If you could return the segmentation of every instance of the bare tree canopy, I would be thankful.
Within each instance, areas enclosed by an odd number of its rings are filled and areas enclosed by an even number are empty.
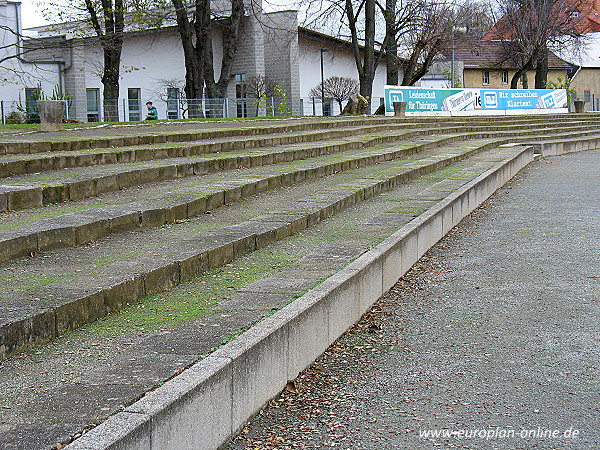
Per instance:
[[[265,76],[261,75],[253,75],[247,77],[245,84],[246,93],[250,98],[254,98],[258,99],[264,96],[268,97],[272,97],[276,95],[275,87],[277,86],[277,83]]]
[[[121,56],[124,34],[128,31],[140,29],[156,25],[155,12],[160,0],[50,0],[43,3],[43,14],[48,20],[64,22],[55,26],[55,32],[60,33],[66,33],[74,36],[90,38],[94,34],[102,49],[103,61],[101,72],[101,79],[103,86],[103,95],[104,117],[105,121],[119,121],[119,95]]]
[[[343,102],[349,99],[351,95],[359,93],[359,83],[355,78],[332,76],[323,81],[325,83],[320,83],[311,89],[310,93],[310,97],[321,98],[322,92],[326,98],[331,98],[338,102],[341,111],[343,108]]]
[[[501,18],[485,38],[502,42],[507,56],[520,67],[511,80],[511,88],[516,88],[520,78],[530,70],[536,69],[535,82],[535,88],[546,88],[548,68],[548,54],[549,50],[562,48],[570,46],[575,47],[583,41],[586,33],[585,18],[590,12],[590,4],[581,0],[500,0],[500,8]]]

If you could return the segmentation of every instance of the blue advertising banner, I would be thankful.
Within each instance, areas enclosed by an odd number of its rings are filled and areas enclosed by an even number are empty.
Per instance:
[[[487,110],[498,109],[502,110],[519,109],[539,109],[562,108],[568,107],[566,90],[562,89],[539,89],[527,90],[523,89],[513,90],[508,89],[504,90],[494,90],[480,89],[481,105],[481,109]]]
[[[385,100],[386,114],[394,115],[393,102],[406,102],[406,112],[446,112],[473,111],[474,115],[478,111],[542,110],[568,108],[567,94],[565,89],[522,89],[518,90],[502,89],[436,89],[399,86],[385,86]]]

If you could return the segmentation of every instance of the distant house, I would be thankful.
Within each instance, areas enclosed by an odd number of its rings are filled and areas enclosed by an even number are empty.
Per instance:
[[[520,66],[508,55],[501,41],[474,41],[455,43],[454,60],[455,85],[466,88],[480,88],[509,89],[512,78]],[[451,55],[445,54],[433,65],[430,70],[415,86],[437,88],[450,88]],[[550,52],[548,64],[548,80],[557,81],[559,77],[564,81],[572,71],[573,65]],[[535,73],[535,69],[527,72],[527,88],[533,88]],[[517,88],[524,88],[524,79],[520,78]]]
[[[585,111],[600,111],[600,33],[591,33],[586,36],[584,47],[577,52],[560,52],[560,57],[572,64],[572,69],[570,75],[570,85],[571,89],[575,90],[577,100],[585,101]]]
[[[470,88],[483,88],[506,89],[510,88],[511,79],[519,68],[518,64],[508,55],[502,42],[494,41],[478,41],[467,44],[460,44],[455,47],[455,60],[461,62],[463,69],[463,87]],[[548,80],[557,81],[559,77],[565,81],[572,66],[551,52],[548,58]],[[527,73],[527,86],[532,89],[536,70],[532,70]],[[524,78],[519,79],[518,88],[524,88]]]
[[[320,100],[308,98],[310,90],[321,81],[321,58],[323,58],[324,79],[333,76],[358,77],[351,45],[346,41],[298,26],[297,11],[262,12],[260,0],[249,0],[248,11],[242,22],[240,43],[232,65],[231,78],[225,99],[219,99],[225,107],[219,109],[231,117],[244,117],[256,114],[257,106],[244,87],[251,76],[264,76],[283,87],[288,97],[288,103],[292,114],[308,114],[337,113],[335,103],[327,102],[323,109]],[[36,38],[18,40],[16,35],[6,30],[21,30],[21,3],[15,0],[0,0],[0,60],[6,55],[8,42],[22,48],[28,45],[35,45],[43,49],[26,53],[25,57],[5,60],[0,66],[0,95],[4,115],[14,111],[18,104],[28,101],[40,85],[47,95],[57,88],[70,95],[70,117],[83,121],[103,121],[103,86],[101,82],[102,50],[98,41],[83,22],[39,27],[25,30],[24,34]],[[158,29],[131,30],[125,33],[121,61],[120,76],[119,115],[121,120],[141,120],[144,116],[144,103],[148,100],[154,101],[161,119],[182,117],[181,101],[185,76],[185,68],[180,36],[174,23],[168,23]],[[376,71],[373,93],[372,107],[377,108],[382,97],[386,71],[385,64],[380,64]],[[216,27],[213,31],[215,71],[219,70],[221,62],[221,30]],[[44,42],[54,41],[50,50],[43,50]]]

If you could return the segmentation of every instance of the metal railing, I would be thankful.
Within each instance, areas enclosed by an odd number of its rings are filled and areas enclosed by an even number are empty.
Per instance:
[[[301,106],[301,115],[308,116],[333,116],[341,114],[344,105],[346,105],[347,101],[342,102],[343,107],[340,107],[339,102],[331,98],[325,98],[325,104],[320,97],[300,98]],[[378,107],[384,103],[384,98],[375,97],[371,99],[370,110],[370,114],[374,114]]]
[[[183,119],[253,117],[267,117],[291,115],[318,116],[333,116],[341,114],[340,104],[332,99],[325,99],[324,106],[319,98],[302,98],[285,102],[281,98],[271,97],[264,99],[251,98],[223,99],[173,99],[166,102],[155,102],[159,115],[159,119]],[[88,110],[83,116],[76,118],[89,122],[105,122],[144,121],[147,113],[146,108],[139,100],[121,99],[110,101],[101,100],[94,110]],[[13,123],[39,123],[39,116],[36,105],[26,105],[22,102],[16,101],[0,101],[0,105],[2,124]],[[373,98],[370,110],[371,115],[383,102],[383,98]],[[70,118],[69,102],[65,100],[65,118]]]

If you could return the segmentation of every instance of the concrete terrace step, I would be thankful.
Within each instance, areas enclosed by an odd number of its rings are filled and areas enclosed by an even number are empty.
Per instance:
[[[421,135],[431,135],[434,130],[428,129],[417,131],[372,133],[368,136],[359,136],[336,141],[331,138],[320,145],[310,144],[265,148],[260,150],[234,151],[212,155],[133,163],[110,164],[84,169],[68,169],[52,172],[37,173],[31,176],[21,176],[6,178],[0,186],[0,210],[18,210],[53,203],[84,198],[145,183],[180,178],[226,170],[259,166],[308,158],[395,141]],[[447,129],[438,131],[451,131]]]
[[[4,300],[0,315],[3,319],[0,328],[0,356],[7,356],[19,350],[53,338],[69,330],[102,317],[146,296],[159,292],[196,277],[202,273],[315,224],[350,206],[426,174],[462,160],[487,148],[489,144],[466,149],[453,149],[445,153],[434,153],[427,158],[410,162],[388,162],[375,170],[368,168],[370,176],[317,192],[290,203],[285,210],[264,215],[210,232],[188,235],[186,240],[158,252],[151,252],[133,261],[122,261],[108,264],[88,275],[77,273],[77,284],[55,289],[51,288],[31,289],[18,296],[12,296]],[[49,259],[42,260],[45,267],[55,273]],[[65,264],[62,258],[54,264]],[[9,265],[4,270],[11,270]]]
[[[0,404],[12,407],[0,409],[0,443],[13,448],[46,448],[57,442],[65,443],[91,423],[95,424],[136,400],[148,390],[168,379],[264,315],[282,307],[307,289],[338,271],[346,264],[411,220],[414,216],[493,165],[504,152],[489,150],[462,162],[426,176],[350,208],[312,228],[239,259],[232,265],[209,273],[194,281],[126,308],[117,314],[0,363]]]
[[[244,139],[235,139],[237,130],[230,130],[232,134],[227,136],[227,130],[220,130],[217,136],[205,136],[201,133],[183,135],[175,144],[115,145],[110,148],[60,151],[30,154],[11,154],[0,156],[0,178],[16,175],[29,174],[68,168],[173,158],[257,148],[317,141],[325,139],[331,139],[389,130],[416,128],[420,130],[432,128],[409,122],[396,122],[386,123],[382,118],[370,124],[355,124],[341,121],[338,127],[306,131],[262,134],[257,131],[254,135],[250,134]],[[500,122],[495,122],[493,127],[488,123],[455,123],[450,129],[444,121],[433,125],[442,132],[444,128],[451,131],[458,126],[473,131],[473,127],[485,127],[491,131],[514,130],[514,123],[504,125]],[[529,120],[526,125],[565,126],[588,126],[591,121],[572,121],[568,123],[548,124]],[[331,125],[328,121],[322,125]],[[255,129],[249,128],[248,133]]]
[[[199,177],[198,181],[159,190],[157,196],[150,196],[146,190],[136,192],[143,197],[135,201],[135,194],[127,196],[127,204],[89,209],[28,223],[24,228],[17,222],[12,228],[6,221],[0,234],[0,263],[27,254],[68,246],[82,245],[104,236],[138,228],[154,227],[190,218],[270,189],[292,185],[312,179],[400,158],[462,140],[459,136],[445,136],[409,141],[401,145],[379,149],[373,148],[298,161],[285,165],[229,172],[210,177]],[[492,144],[488,141],[479,144],[473,143],[476,148],[487,148]]]
[[[147,161],[136,163],[110,165],[84,170],[62,170],[57,173],[36,174],[32,177],[23,176],[7,178],[0,187],[0,211],[24,209],[59,202],[84,198],[145,183],[179,178],[218,171],[269,164],[319,155],[408,138],[413,136],[445,133],[451,131],[457,131],[456,127],[445,128],[413,130],[402,133],[389,131],[383,133],[382,129],[397,129],[396,125],[353,128],[303,136],[288,136],[294,143],[298,138],[303,142],[316,138],[323,139],[326,135],[329,141],[337,137],[347,138],[336,145],[331,144],[303,146],[299,149],[283,149],[273,148],[239,154],[230,149],[233,153],[230,157],[220,156],[210,158],[165,160],[161,163]],[[496,125],[484,129],[480,127],[463,127],[461,131],[468,133],[478,133],[473,138],[484,136],[512,136],[518,131],[511,127]],[[545,125],[540,128],[531,126],[526,130],[520,130],[519,135],[530,135],[550,129],[559,130],[566,124],[557,124],[551,127]],[[589,127],[580,125],[569,129],[572,134],[578,130],[588,132]],[[180,146],[177,150],[179,155],[188,153]],[[346,137],[355,134],[365,136],[370,131],[369,137]],[[68,180],[51,183],[53,178]],[[155,154],[160,149],[145,149]],[[279,145],[276,141],[268,140],[268,144]]]
[[[114,146],[110,148],[39,153],[32,155],[12,155],[0,156],[0,177],[62,169],[67,168],[144,161],[200,155],[211,153],[230,152],[238,150],[245,150],[284,145],[290,145],[320,141],[326,139],[334,139],[393,129],[400,129],[415,128],[413,124],[371,124],[367,126],[351,126],[343,123],[337,128],[267,134],[257,136],[251,135],[240,139],[234,134],[208,139],[203,138],[195,139],[192,135],[189,140],[168,144],[124,146]]]
[[[84,130],[84,138],[75,137],[52,141],[48,139],[48,134],[40,134],[35,140],[25,136],[20,139],[10,139],[0,140],[0,155],[21,154],[29,154],[85,150],[90,149],[105,149],[115,147],[123,147],[195,141],[224,138],[235,138],[284,133],[304,132],[314,130],[337,128],[346,124],[353,126],[375,123],[381,121],[387,122],[387,119],[351,118],[337,118],[326,120],[270,121],[261,126],[237,127],[226,127],[215,129],[203,129],[207,124],[194,124],[189,129],[170,133],[160,128],[154,127],[148,127],[147,133],[140,133],[138,127],[116,127],[121,130],[116,136],[105,133],[107,129],[97,130],[100,136],[88,136],[96,130]]]
[[[597,123],[600,118],[596,115],[549,115],[538,117],[505,117],[451,118],[408,117],[404,118],[384,117],[372,118],[342,117],[325,119],[301,119],[285,121],[262,121],[258,126],[256,121],[250,122],[251,126],[246,126],[242,123],[235,123],[236,127],[232,127],[225,123],[217,129],[211,128],[215,124],[199,123],[188,124],[183,131],[169,132],[168,126],[119,127],[92,129],[87,128],[80,131],[83,136],[76,136],[77,130],[58,133],[60,139],[52,140],[52,133],[32,135],[29,134],[8,139],[0,139],[0,155],[27,154],[73,151],[92,149],[105,149],[109,148],[184,142],[233,137],[237,138],[270,134],[286,133],[335,128],[346,125],[354,126],[371,125],[378,123],[397,124],[450,124],[457,126],[468,124],[479,126],[494,124],[518,125],[523,124],[545,124],[554,122],[567,123],[581,122]],[[66,132],[69,137],[63,136]],[[99,136],[94,136],[95,131]]]

